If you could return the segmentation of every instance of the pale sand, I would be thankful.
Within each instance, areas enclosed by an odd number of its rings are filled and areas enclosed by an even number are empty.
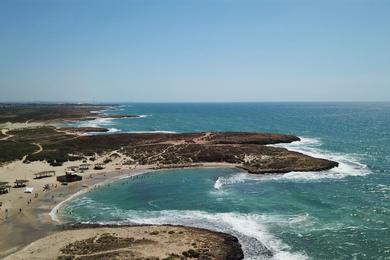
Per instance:
[[[24,123],[13,123],[9,122],[0,124],[0,130],[1,128],[4,135],[4,131],[6,132],[12,130],[26,128],[31,128],[43,126],[47,126],[49,124],[42,122],[28,122],[31,120],[29,120]]]
[[[5,258],[9,260],[34,259],[55,259],[60,256],[63,259],[70,256],[75,257],[84,257],[88,259],[162,259],[176,254],[175,259],[180,259],[184,252],[188,252],[188,250],[194,250],[209,259],[242,259],[242,252],[238,243],[233,237],[223,234],[202,229],[182,227],[180,226],[149,226],[142,226],[102,227],[61,231],[34,242],[20,251]]]
[[[56,189],[55,185],[59,186],[60,184],[55,177],[44,178],[40,179],[34,179],[35,175],[33,174],[43,171],[49,171],[51,170],[56,172],[56,176],[63,175],[67,167],[82,165],[82,161],[65,162],[63,166],[55,167],[50,166],[47,162],[32,162],[28,164],[24,163],[21,161],[17,161],[1,166],[0,168],[0,181],[4,182],[8,182],[12,187],[16,179],[22,179],[29,180],[26,186],[33,188],[33,194],[24,193],[25,188],[11,188],[10,192],[6,194],[0,195],[0,202],[2,202],[2,207],[0,207],[0,223],[6,219],[5,209],[8,209],[8,218],[18,214],[20,209],[24,210],[27,207],[32,207],[28,203],[29,200],[35,201],[35,193],[38,193],[38,198],[41,194],[50,192],[51,191],[45,192],[43,190],[44,185],[49,185],[51,189]],[[120,167],[124,170],[129,169],[129,166],[120,166],[123,161],[128,159],[123,156],[112,161],[113,162],[107,164],[104,172],[118,171],[115,168]],[[100,174],[103,172],[91,169],[80,174],[85,179],[91,175]],[[94,163],[102,163],[107,156],[102,156],[95,161],[91,163],[92,167]],[[42,149],[37,147],[37,151]]]
[[[12,183],[17,179],[25,179],[30,180],[26,187],[33,187],[35,191],[31,194],[24,193],[25,188],[12,188],[10,193],[6,194],[0,195],[0,201],[3,205],[0,209],[0,234],[8,239],[0,239],[0,258],[8,255],[16,251],[38,239],[58,231],[60,229],[59,224],[53,220],[49,214],[56,206],[73,195],[79,192],[89,190],[83,186],[93,187],[97,184],[102,185],[106,182],[111,181],[127,176],[131,176],[152,171],[153,168],[158,168],[157,165],[144,165],[135,167],[122,165],[122,170],[115,170],[122,162],[129,159],[125,156],[121,155],[121,157],[115,159],[110,163],[106,164],[106,168],[100,171],[92,169],[80,174],[84,180],[63,186],[52,177],[35,180],[33,174],[42,171],[51,170],[55,170],[58,175],[62,175],[67,167],[81,165],[81,161],[66,162],[63,166],[57,167],[53,167],[45,162],[34,162],[26,164],[19,161],[8,164],[0,168],[0,181],[8,181]],[[210,163],[198,165],[202,167],[235,167],[235,165],[224,163]],[[92,164],[102,162],[108,155],[97,158]],[[47,183],[51,189],[45,192],[42,187]],[[6,219],[5,209],[9,210]],[[34,197],[34,193],[38,193],[38,198]],[[27,203],[30,199],[32,203]],[[21,214],[18,209],[22,209]]]
[[[34,173],[50,170],[56,171],[56,175],[64,175],[66,167],[81,165],[81,161],[66,162],[63,166],[57,167],[53,167],[45,162],[33,162],[26,164],[21,161],[17,161],[4,165],[0,169],[0,181],[10,182],[11,186],[16,179],[25,179],[30,181],[26,186],[34,188],[33,193],[24,193],[25,188],[12,188],[9,193],[0,195],[0,201],[2,205],[0,208],[0,233],[2,237],[8,237],[0,240],[0,258],[41,237],[57,230],[56,224],[51,218],[49,214],[52,209],[59,203],[86,187],[82,186],[90,186],[126,175],[133,175],[145,172],[151,166],[138,166],[137,169],[130,169],[130,166],[121,165],[122,170],[116,170],[120,165],[123,160],[127,160],[127,158],[122,156],[107,164],[104,170],[95,170],[91,169],[78,174],[84,177],[82,181],[71,183],[65,187],[56,181],[56,177],[51,177],[40,179],[34,179]],[[101,156],[90,165],[102,162],[108,156]],[[43,191],[43,187],[47,184],[51,189],[48,191]],[[34,197],[37,192],[38,197]]]
[[[52,170],[56,172],[56,176],[63,175],[67,167],[82,165],[82,161],[65,162],[63,166],[53,167],[45,162],[32,162],[28,164],[23,163],[22,160],[6,164],[0,167],[0,181],[13,183],[16,179],[25,179],[30,181],[26,186],[34,189],[32,194],[24,193],[25,188],[12,188],[9,193],[0,195],[0,202],[2,202],[0,209],[0,232],[2,239],[0,239],[0,258],[8,255],[16,251],[38,239],[57,232],[61,229],[61,223],[57,222],[50,216],[50,212],[55,213],[57,209],[61,206],[61,202],[71,198],[80,192],[84,192],[98,184],[100,186],[107,182],[113,181],[124,176],[132,176],[152,171],[151,169],[160,168],[156,165],[144,165],[128,166],[122,164],[130,159],[129,158],[115,151],[121,157],[113,158],[111,163],[105,164],[105,170],[93,170],[92,168],[94,163],[101,163],[110,155],[94,156],[98,159],[93,162],[87,161],[92,165],[91,169],[78,174],[84,177],[82,181],[71,183],[65,187],[56,181],[56,177],[52,177],[40,179],[34,179],[34,173]],[[7,133],[9,130],[27,127],[37,127],[45,124],[40,123],[10,123],[0,125],[3,134],[9,138]],[[204,164],[198,164],[199,167],[234,167],[237,165],[225,163],[208,163]],[[37,143],[37,149],[36,153],[42,151],[42,147]],[[50,191],[43,191],[44,185],[49,185]],[[176,169],[178,166],[172,165]],[[37,192],[38,196],[34,197]],[[120,166],[121,170],[117,169]]]

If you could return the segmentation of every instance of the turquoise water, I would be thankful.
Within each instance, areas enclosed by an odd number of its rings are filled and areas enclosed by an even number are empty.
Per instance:
[[[240,239],[247,259],[390,259],[390,181],[389,177],[390,155],[390,103],[249,103],[245,104],[123,104],[105,113],[130,113],[146,115],[142,118],[132,119],[97,120],[80,123],[84,125],[98,125],[108,127],[111,131],[130,132],[167,131],[179,132],[202,131],[268,131],[294,134],[302,137],[302,141],[282,146],[319,157],[340,161],[340,167],[320,173],[303,173],[295,172],[282,175],[254,176],[235,169],[197,169],[173,170],[149,173],[142,178],[124,179],[83,195],[66,204],[60,213],[65,220],[72,221],[115,223],[169,223],[203,227],[231,233]]]

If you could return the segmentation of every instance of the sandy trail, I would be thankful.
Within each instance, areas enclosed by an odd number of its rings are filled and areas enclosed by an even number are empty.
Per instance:
[[[206,143],[208,138],[214,134],[210,132],[206,132],[203,136],[196,138],[193,139],[195,143],[200,144],[204,144]]]
[[[9,130],[10,129],[1,129],[1,133],[6,136],[0,139],[2,141],[3,141],[7,140],[13,136],[14,135],[10,135],[8,134]]]
[[[32,155],[37,154],[43,151],[43,148],[41,144],[37,143],[32,143],[37,146],[38,146],[38,150],[32,153]]]

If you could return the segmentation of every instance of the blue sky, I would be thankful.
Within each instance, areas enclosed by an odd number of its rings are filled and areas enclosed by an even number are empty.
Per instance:
[[[353,1],[335,0],[318,1],[280,0],[208,0],[162,0],[158,1],[142,0],[0,0],[0,101],[137,101],[157,101],[161,102],[196,101],[390,101],[390,1],[382,0]]]

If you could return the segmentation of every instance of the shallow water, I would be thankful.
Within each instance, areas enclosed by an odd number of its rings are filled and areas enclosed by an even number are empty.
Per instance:
[[[228,232],[240,238],[247,259],[267,259],[271,250],[275,259],[390,259],[390,182],[389,177],[390,155],[390,105],[385,103],[269,103],[259,104],[251,103],[246,104],[126,104],[105,113],[125,113],[144,114],[144,118],[101,120],[80,123],[84,125],[100,125],[119,132],[162,131],[187,132],[196,131],[266,131],[290,133],[303,137],[302,141],[282,146],[318,157],[330,158],[341,163],[338,168],[319,173],[304,173],[294,172],[282,175],[253,176],[234,169],[192,169],[165,171],[147,174],[144,178],[122,180],[76,198],[65,206],[60,214],[67,221],[103,222],[159,223],[183,224],[208,228]]]

